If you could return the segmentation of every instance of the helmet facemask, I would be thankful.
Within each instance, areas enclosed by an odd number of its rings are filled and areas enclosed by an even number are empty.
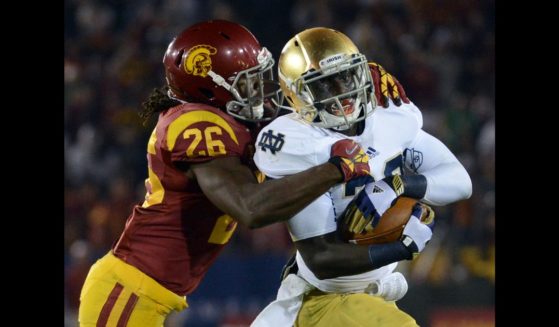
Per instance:
[[[355,123],[364,119],[371,113],[376,106],[376,99],[372,94],[374,93],[372,79],[366,58],[361,54],[338,54],[320,60],[320,70],[312,69],[293,82],[291,86],[297,96],[305,105],[299,109],[299,114],[306,120],[316,126],[338,130],[345,130],[351,127]],[[372,102],[372,106],[367,106],[368,102]]]
[[[280,87],[278,82],[274,80],[273,71],[274,61],[272,55],[266,48],[263,47],[257,58],[259,64],[245,70],[239,71],[236,75],[229,77],[231,84],[227,83],[221,76],[211,71],[207,74],[213,78],[215,83],[227,89],[233,95],[234,99],[226,103],[226,107],[227,113],[239,119],[252,122],[269,121],[275,118],[280,110],[277,105],[283,101]]]

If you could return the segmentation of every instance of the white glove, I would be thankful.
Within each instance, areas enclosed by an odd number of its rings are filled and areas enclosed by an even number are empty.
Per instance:
[[[412,214],[402,233],[402,241],[406,247],[412,254],[412,258],[415,258],[425,247],[430,240],[432,236],[435,224],[434,215],[434,211],[423,223],[421,220],[422,208],[418,203],[412,211]]]

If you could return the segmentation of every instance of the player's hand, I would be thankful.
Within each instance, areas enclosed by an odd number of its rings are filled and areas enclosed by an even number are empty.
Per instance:
[[[406,103],[410,103],[410,100],[408,99],[402,86],[396,78],[390,74],[380,65],[370,61],[369,65],[371,69],[371,74],[373,79],[375,90],[375,95],[379,104],[386,108],[389,106],[389,97],[396,106],[400,106],[402,102]]]
[[[414,259],[425,247],[430,240],[432,236],[435,225],[434,212],[430,207],[424,204],[420,205],[418,202],[414,207],[410,218],[403,231],[401,240],[406,247],[410,252],[410,259]],[[429,211],[425,214],[423,214],[425,210]]]
[[[361,233],[372,219],[372,227],[375,228],[384,212],[394,204],[397,197],[403,193],[404,189],[403,183],[399,175],[394,175],[373,183],[367,184],[364,189],[360,191],[348,205],[342,215],[341,221],[347,226],[349,231],[353,233]]]
[[[331,156],[328,161],[336,166],[340,171],[342,175],[342,181],[346,182],[353,178],[368,175],[370,174],[370,170],[368,162],[369,158],[368,156],[359,144],[349,139],[342,139],[333,144],[331,150]]]

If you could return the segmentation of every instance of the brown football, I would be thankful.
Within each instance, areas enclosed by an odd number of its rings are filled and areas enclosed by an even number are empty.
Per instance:
[[[363,232],[356,234],[349,232],[342,225],[342,233],[348,242],[363,245],[389,243],[397,240],[401,237],[403,230],[409,219],[414,206],[418,201],[414,199],[406,197],[400,197],[393,206],[388,209],[382,216],[377,226],[373,229],[370,222]],[[421,220],[424,220],[432,209],[422,203],[421,205],[423,209],[421,217]]]

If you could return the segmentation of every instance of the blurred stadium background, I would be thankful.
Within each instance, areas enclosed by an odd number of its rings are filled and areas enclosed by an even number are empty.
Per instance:
[[[459,158],[473,177],[474,193],[470,200],[438,209],[438,227],[431,243],[416,262],[400,264],[399,270],[406,274],[410,287],[408,293],[398,305],[414,316],[422,326],[444,327],[494,326],[495,274],[495,210],[494,206],[495,120],[495,71],[494,46],[495,0],[465,0],[270,0],[220,0],[65,0],[65,44],[64,65],[65,105],[65,206],[64,260],[65,278],[64,301],[66,326],[76,326],[79,292],[90,265],[105,253],[121,231],[132,205],[144,197],[143,181],[146,175],[145,147],[150,131],[143,128],[137,115],[141,103],[152,89],[164,82],[162,56],[173,35],[194,22],[212,18],[223,18],[243,23],[278,58],[283,44],[294,34],[308,27],[325,26],[340,30],[349,35],[368,58],[381,64],[401,81],[411,99],[422,109],[426,130],[444,141]],[[190,308],[169,318],[168,326],[247,326],[255,315],[274,298],[278,287],[280,269],[293,250],[285,227],[281,224],[254,231],[241,227],[197,291],[189,298]]]

